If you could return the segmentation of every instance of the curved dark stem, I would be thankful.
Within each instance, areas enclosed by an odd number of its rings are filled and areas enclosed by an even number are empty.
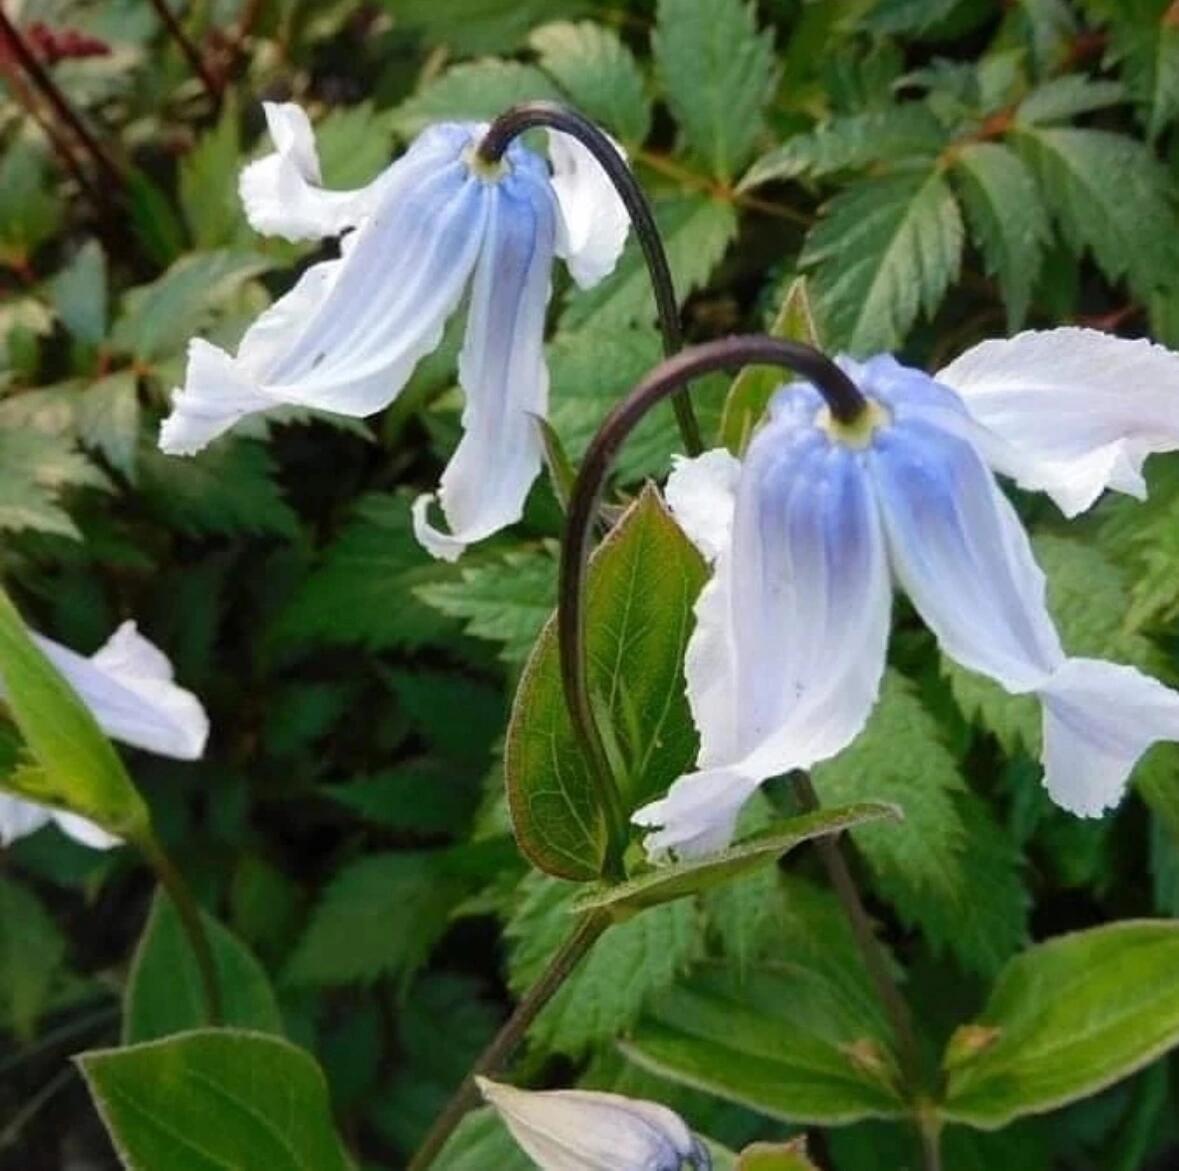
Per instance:
[[[856,420],[866,407],[866,400],[848,376],[830,359],[811,346],[755,334],[732,337],[691,347],[657,365],[608,415],[586,450],[570,499],[560,563],[557,628],[562,685],[574,728],[595,769],[602,769],[613,791],[608,759],[591,701],[585,633],[586,573],[593,530],[605,481],[619,447],[653,406],[671,396],[682,393],[692,379],[713,372],[752,364],[784,367],[809,380],[824,397],[833,416],[844,423]],[[622,841],[614,841],[613,851],[621,849]]]
[[[221,86],[218,80],[211,72],[201,52],[185,31],[177,16],[173,13],[166,0],[151,0],[152,5],[167,31],[180,49],[190,67],[199,79],[215,106],[219,104],[221,97]]]
[[[608,176],[627,210],[644,256],[652,284],[665,355],[670,357],[683,347],[683,338],[678,306],[666,253],[648,201],[624,157],[598,126],[575,110],[553,102],[535,101],[513,106],[494,120],[478,149],[479,158],[490,164],[499,162],[513,139],[533,127],[548,127],[573,136],[587,148]],[[690,456],[698,454],[704,449],[700,429],[689,399],[682,396],[673,403],[685,449]]]

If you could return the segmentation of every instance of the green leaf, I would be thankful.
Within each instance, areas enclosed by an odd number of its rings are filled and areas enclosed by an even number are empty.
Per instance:
[[[736,0],[659,0],[651,48],[668,105],[682,132],[685,145],[708,165],[714,175],[724,183],[732,180],[749,157],[760,134],[764,112],[775,83],[775,69],[772,32],[758,32],[755,6]]]
[[[369,183],[389,164],[392,145],[392,138],[385,111],[376,112],[368,101],[354,105],[334,107],[315,127],[316,148],[320,159],[324,185],[333,189],[357,189]]]
[[[1172,282],[1179,261],[1174,214],[1169,199],[1169,184],[1163,168],[1140,142],[1120,134],[1089,128],[1018,126],[1012,139],[1036,176],[1043,195],[1067,242],[1075,251],[1090,250],[1099,268],[1110,281],[1125,279],[1133,290],[1144,296]]]
[[[77,448],[72,439],[46,433],[26,427],[18,429],[0,425],[0,531],[37,530],[75,539],[80,539],[80,533],[69,515],[60,505],[60,498],[67,490],[77,487],[104,489],[109,486],[106,478]]]
[[[959,270],[963,231],[959,210],[951,190],[940,170],[921,170],[853,184],[835,197],[807,239],[800,262],[815,267],[814,288],[829,346],[864,355],[898,347],[921,310],[932,316]]]
[[[153,513],[170,527],[192,535],[248,533],[293,537],[299,528],[296,514],[287,502],[274,478],[276,464],[263,444],[230,436],[216,441],[195,457],[176,457],[163,454],[153,444],[144,446],[138,453],[139,491]]]
[[[344,866],[327,885],[284,972],[284,979],[296,985],[330,985],[371,982],[384,973],[405,980],[428,958],[429,952],[446,927],[450,911],[466,891],[466,880],[447,870],[445,852],[405,851],[368,855]]]
[[[274,635],[286,643],[360,644],[373,649],[419,646],[434,640],[452,628],[451,622],[415,596],[418,589],[452,577],[447,568],[430,559],[413,538],[408,499],[401,495],[372,493],[357,500],[352,518],[334,542],[323,552],[320,564],[302,584],[278,619]]]
[[[66,955],[66,941],[38,898],[29,890],[12,879],[0,873],[0,1027],[11,1029],[22,1042],[31,1039],[38,1019],[45,1007]]]
[[[771,397],[789,375],[780,368],[751,366],[743,369],[734,380],[725,400],[720,429],[721,442],[736,456],[740,456],[768,406]],[[770,335],[822,348],[814,319],[807,280],[802,276],[792,280],[768,330]]]
[[[628,1030],[654,995],[667,987],[700,956],[701,940],[697,915],[689,902],[681,901],[647,910],[607,929],[537,1018],[528,1036],[540,1048],[581,1057],[591,1048]],[[522,883],[523,898],[505,929],[510,944],[509,983],[519,996],[535,983],[560,945],[566,941],[577,921],[572,911],[578,887],[532,873]]]
[[[134,475],[139,437],[140,409],[136,374],[132,369],[115,372],[87,386],[82,393],[77,404],[76,424],[80,441],[88,447],[98,450],[112,466],[129,478]]]
[[[1015,115],[1018,123],[1032,125],[1066,121],[1079,115],[1121,103],[1125,96],[1122,86],[1112,82],[1094,81],[1081,73],[1070,73],[1051,80],[1033,90],[1020,104]]]
[[[659,201],[654,204],[655,217],[663,239],[677,295],[681,302],[692,292],[706,282],[737,234],[737,220],[732,204],[698,195],[686,195]],[[592,320],[603,329],[634,324],[651,325],[657,316],[649,275],[632,231],[614,274],[592,289],[575,292],[570,298],[560,323],[563,329],[574,330]]]
[[[333,1128],[327,1085],[319,1068],[307,1053],[278,1038],[239,1030],[203,1030],[127,1048],[88,1052],[77,1058],[87,1085],[123,1164],[130,1171],[209,1171],[213,1168],[264,1168],[268,1171],[351,1171],[351,1164]]]
[[[79,248],[68,265],[58,272],[49,285],[56,312],[66,329],[78,339],[95,346],[105,338],[108,308],[106,256],[97,240],[89,240]]]
[[[1001,975],[980,1018],[951,1037],[944,1062],[950,1074],[944,1107],[946,1118],[983,1129],[996,1129],[1019,1117],[1046,1111],[1088,1096],[1144,1066],[1179,1043],[1179,922],[1139,920],[1121,922],[1070,934],[1036,946],[1012,961]]]
[[[746,1148],[740,1153],[735,1166],[735,1171],[818,1171],[808,1156],[806,1140],[802,1137],[787,1143],[755,1143]]]
[[[538,53],[540,66],[553,77],[581,112],[598,122],[627,145],[638,148],[645,140],[650,130],[651,108],[643,75],[634,56],[613,30],[593,22],[586,21],[581,23],[555,22],[536,29],[529,35],[529,44]]]
[[[172,901],[158,889],[133,957],[124,996],[122,1044],[131,1045],[198,1028],[206,1022],[206,1009],[199,968]],[[254,955],[226,928],[210,916],[202,913],[206,934],[210,942],[223,1002],[224,1025],[282,1035],[283,1029],[280,1011],[267,975]]]
[[[18,138],[8,142],[0,156],[0,260],[22,267],[27,264],[34,250],[57,231],[64,216],[65,206],[56,186],[52,184],[44,151],[28,141]]]
[[[515,49],[521,45],[530,29],[547,19],[576,14],[586,7],[585,0],[451,0],[442,8],[433,0],[382,0],[397,22],[420,31],[431,45],[445,45],[457,54],[467,56]]]
[[[802,843],[873,821],[900,819],[900,811],[893,806],[877,803],[828,808],[780,821],[720,852],[700,860],[680,862],[657,868],[622,883],[588,891],[578,897],[574,905],[577,912],[606,907],[621,911],[639,911],[714,888],[759,868],[769,865]]]
[[[954,757],[943,744],[938,725],[904,677],[889,671],[866,729],[848,749],[815,769],[814,782],[825,806],[872,799],[892,801],[904,811],[902,824],[863,825],[852,830],[853,839],[870,864],[875,882],[907,923],[919,923],[936,949],[950,949],[964,967],[991,976],[1021,946],[1026,932],[1028,899],[1020,879],[1020,854],[993,819],[985,804],[969,792]]]
[[[896,1089],[886,1035],[878,1018],[860,1014],[856,1002],[848,1000],[821,973],[800,963],[785,948],[781,965],[740,976],[718,969],[705,969],[661,995],[622,1048],[627,1057],[658,1074],[784,1121],[823,1125],[841,1125],[864,1118],[904,1116],[907,1107]]]
[[[202,250],[232,245],[246,235],[248,228],[238,190],[237,176],[241,166],[242,148],[239,129],[239,111],[230,89],[217,122],[201,136],[179,164],[179,202],[195,245]]]
[[[445,120],[490,120],[514,104],[530,100],[560,100],[560,92],[546,74],[536,67],[515,62],[489,58],[454,66],[429,83],[391,112],[390,121],[396,132],[406,138],[413,137],[429,124]]]
[[[449,833],[458,831],[472,815],[479,792],[450,766],[428,758],[418,763],[412,762],[395,768],[352,779],[345,783],[321,786],[317,791],[375,825],[398,830],[423,834]]]
[[[877,162],[893,164],[920,159],[932,159],[946,146],[948,134],[926,104],[911,102],[902,105],[836,117],[809,133],[794,135],[781,146],[758,159],[741,180],[738,190],[746,190],[764,182],[807,176],[819,177],[845,170],[861,169]]]
[[[1003,144],[980,142],[966,145],[954,155],[952,174],[957,182],[972,237],[981,253],[988,273],[998,278],[1004,297],[1009,333],[1022,327],[1050,234],[1048,218],[1033,177],[1017,154]]]
[[[237,294],[245,284],[273,266],[273,261],[257,253],[223,251],[186,255],[177,261],[157,281],[133,288],[124,294],[110,339],[112,347],[135,357],[142,363],[151,364],[179,353],[192,335],[201,333],[207,328],[217,310]]]
[[[432,1165],[435,1171],[485,1171],[493,1167],[500,1171],[535,1171],[535,1165],[517,1146],[494,1108],[484,1106],[465,1115]]]
[[[707,573],[699,555],[675,523],[654,489],[647,487],[592,556],[588,577],[587,644],[591,692],[599,705],[600,718],[612,732],[622,772],[617,778],[627,813],[664,789],[689,766],[695,754],[696,737],[684,693],[682,658],[692,623],[691,610]],[[538,868],[561,877],[583,880],[598,877],[606,836],[595,802],[592,774],[571,726],[561,684],[554,618],[545,626],[521,677],[507,734],[505,773],[514,829],[521,849]]]
[[[79,814],[119,837],[141,839],[150,833],[149,813],[110,741],[106,739],[88,708],[36,645],[5,591],[0,589],[0,679],[7,706],[37,767],[19,769],[4,779],[5,786],[22,797]]]
[[[556,601],[556,559],[547,547],[532,549],[514,550],[496,558],[464,567],[459,572],[459,579],[434,582],[416,587],[414,595],[443,614],[461,620],[467,634],[502,644],[500,656],[507,663],[520,664],[526,659]]]
[[[1111,26],[1111,42],[1107,58],[1117,62],[1130,96],[1141,108],[1151,139],[1156,139],[1179,112],[1179,26],[1171,0],[1127,0],[1110,6]]]

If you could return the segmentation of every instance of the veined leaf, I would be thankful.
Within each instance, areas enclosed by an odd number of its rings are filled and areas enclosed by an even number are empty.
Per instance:
[[[202,1030],[132,1047],[89,1052],[77,1058],[91,1094],[127,1171],[209,1171],[210,1167],[265,1168],[269,1171],[350,1171],[352,1166],[333,1128],[327,1085],[319,1068],[309,1054],[278,1038],[240,1030]]]
[[[988,272],[998,278],[1006,305],[1008,331],[1013,332],[1022,327],[1051,229],[1036,183],[1023,161],[1007,145],[981,142],[968,144],[955,154],[951,173],[957,181],[972,237],[983,257]]]
[[[617,778],[627,813],[664,789],[691,764],[697,742],[684,694],[682,659],[691,625],[691,609],[706,577],[703,561],[671,517],[654,489],[647,487],[593,554],[588,572],[587,647],[591,690],[617,747],[623,774]],[[595,802],[593,777],[570,722],[561,684],[554,618],[545,627],[524,670],[513,707],[505,751],[505,773],[514,829],[522,852],[539,868],[560,877],[582,880],[597,878],[605,845],[605,829]]]
[[[643,75],[634,56],[613,30],[590,20],[578,23],[558,22],[544,25],[531,33],[528,44],[540,54],[540,64],[561,86],[580,110],[630,146],[641,146],[650,130],[651,108]]]
[[[1023,1115],[1039,1113],[1088,1096],[1135,1071],[1179,1043],[1179,922],[1139,920],[1121,922],[1060,937],[1033,948],[1011,962],[1000,977],[981,1016],[952,1037],[944,1057],[949,1079],[944,1108],[946,1118],[983,1129],[996,1129]]]
[[[716,177],[727,182],[735,177],[752,152],[761,130],[765,106],[770,98],[775,72],[772,33],[758,31],[755,7],[740,0],[659,0],[652,46],[657,68],[669,105],[689,149],[707,163]]]
[[[1154,140],[1179,112],[1179,25],[1172,0],[1124,0],[1109,6],[1111,21],[1111,43],[1108,57],[1117,61],[1130,95],[1143,112],[1150,137]]]
[[[815,267],[814,287],[829,345],[861,355],[898,347],[921,310],[932,316],[959,269],[963,229],[958,207],[948,183],[939,171],[920,170],[854,184],[836,196],[806,242],[800,262]]]
[[[1067,121],[1082,114],[1123,102],[1126,94],[1120,85],[1113,82],[1095,81],[1080,73],[1069,73],[1046,82],[1033,90],[1020,104],[1016,113],[1016,122],[1026,125],[1040,125]]]
[[[75,539],[80,538],[80,534],[69,514],[60,504],[60,497],[72,487],[106,490],[110,487],[107,477],[78,450],[72,439],[44,433],[28,427],[16,429],[0,425],[0,531],[37,530]]]

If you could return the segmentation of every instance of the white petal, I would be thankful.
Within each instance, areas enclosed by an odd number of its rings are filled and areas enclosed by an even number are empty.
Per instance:
[[[1009,691],[1022,692],[1038,688],[1063,660],[1063,652],[1045,603],[1045,577],[1034,560],[1026,532],[974,447],[962,438],[915,418],[881,430],[871,451],[870,464],[880,500],[890,557],[896,576],[946,653],[968,668],[992,676]]]
[[[15,841],[36,832],[51,819],[51,811],[45,807],[4,792],[0,792],[0,846],[9,846]]]
[[[1179,694],[1131,667],[1087,659],[1069,659],[1039,693],[1043,703],[1045,785],[1056,804],[1080,816],[1098,816],[1121,800],[1132,767],[1149,746],[1159,740],[1179,740]]]
[[[319,239],[340,233],[357,225],[369,212],[376,194],[372,186],[360,190],[335,192],[320,187],[320,171],[312,127],[304,110],[296,104],[263,102],[263,106],[275,152],[247,165],[239,176],[239,192],[249,223],[259,232],[283,237],[292,241]]]
[[[553,171],[551,183],[560,207],[561,223],[556,253],[563,257],[574,280],[582,288],[592,287],[613,271],[624,246],[630,222],[624,205],[604,170],[584,145],[574,137],[555,130],[549,130],[549,154]],[[622,146],[610,139],[619,155],[626,159]]]
[[[462,440],[442,476],[438,497],[450,531],[438,531],[426,518],[430,498],[419,499],[414,508],[415,535],[435,557],[454,561],[467,545],[484,538],[520,519],[528,492],[541,467],[542,443],[535,419],[547,416],[548,375],[543,348],[546,304],[549,298],[556,212],[546,183],[519,169],[489,188],[492,193],[485,242],[474,277],[465,339],[459,362],[459,380],[466,394]]]
[[[171,665],[161,651],[139,634],[133,622],[125,622],[93,658],[87,658],[43,636],[33,634],[36,643],[82,699],[106,734],[127,744],[165,756],[187,760],[198,759],[203,752],[209,728],[207,715],[196,696],[174,683]]]
[[[51,810],[50,814],[63,833],[89,848],[101,850],[111,849],[122,844],[122,840],[109,833],[94,823],[78,815],[58,810]]]
[[[185,386],[174,393],[172,413],[161,428],[161,447],[170,452],[192,454],[243,416],[279,405],[294,405],[358,417],[380,410],[398,395],[420,358],[438,345],[446,320],[458,304],[483,240],[490,186],[474,178],[460,158],[468,133],[460,127],[437,127],[424,147],[416,143],[393,167],[379,206],[347,242],[341,259],[313,267],[289,294],[264,314],[247,333],[235,359],[201,340],[191,343]],[[451,162],[441,155],[439,141],[450,145]]]
[[[1064,327],[1052,330],[1024,332],[1011,339],[986,341],[974,347],[937,374],[937,379],[957,392],[977,420],[996,434],[1022,458],[1014,468],[1000,459],[996,469],[1014,476],[1023,487],[1047,491],[1068,516],[1088,508],[1107,487],[1143,496],[1142,465],[1148,454],[1179,449],[1179,355],[1144,339],[1128,340],[1090,329]]]
[[[676,520],[689,538],[709,561],[713,561],[729,543],[731,539],[737,487],[741,468],[740,462],[723,447],[706,452],[695,458],[673,456],[673,469],[666,482],[665,497]]]
[[[683,1121],[673,1111],[656,1103],[628,1098],[620,1095],[588,1091],[528,1092],[481,1078],[476,1079],[483,1097],[496,1109],[516,1141],[542,1171],[679,1171],[683,1161],[696,1155],[700,1149]]]
[[[848,744],[862,728],[877,694],[884,665],[891,596],[883,537],[859,453],[833,443],[811,423],[817,404],[804,419],[789,405],[800,397],[794,394],[775,420],[753,439],[739,481],[732,543],[717,559],[713,578],[700,596],[686,663],[689,702],[701,739],[699,771],[677,782],[664,800],[639,811],[634,820],[664,827],[646,842],[657,855],[672,850],[683,857],[726,844],[741,804],[761,780],[829,758]]]

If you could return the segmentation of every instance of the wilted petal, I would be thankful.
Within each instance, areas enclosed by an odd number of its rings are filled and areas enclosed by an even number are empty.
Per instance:
[[[434,556],[453,561],[469,545],[520,519],[527,494],[541,467],[542,444],[536,420],[547,414],[548,374],[543,351],[545,312],[550,290],[556,215],[552,194],[540,168],[540,159],[516,154],[512,173],[488,185],[489,205],[486,240],[475,272],[465,339],[459,362],[459,380],[467,396],[462,416],[463,438],[442,476],[438,498],[450,528],[449,534],[433,527],[426,516],[431,497],[422,497],[414,505],[414,527],[418,539]]]
[[[826,759],[846,746],[861,731],[878,691],[888,630],[891,594],[880,522],[863,467],[864,453],[836,442],[814,425],[820,403],[812,390],[793,388],[779,393],[772,422],[754,437],[742,469],[737,495],[732,543],[718,556],[713,578],[699,598],[686,664],[689,702],[701,738],[700,771],[678,780],[664,799],[638,812],[639,824],[662,824],[662,832],[647,839],[649,848],[689,855],[725,845],[742,800],[764,779]]]
[[[673,469],[666,482],[665,497],[676,520],[685,533],[707,559],[713,562],[731,540],[737,487],[741,468],[740,462],[723,447],[705,452],[694,458],[673,456]]]
[[[559,203],[560,221],[556,250],[565,260],[571,275],[581,288],[590,288],[613,271],[624,246],[629,226],[628,214],[614,186],[599,163],[579,140],[560,131],[549,130],[549,154],[552,167],[551,185]],[[623,148],[611,139],[619,155],[625,159]]]
[[[173,454],[193,453],[246,414],[288,403],[358,417],[380,410],[398,395],[420,358],[438,345],[446,320],[458,304],[483,239],[490,186],[474,176],[461,158],[472,134],[469,127],[450,125],[425,133],[390,171],[380,200],[362,226],[346,239],[341,259],[316,266],[247,332],[235,359],[205,342],[192,342],[185,386],[174,394],[172,413],[161,429],[161,448]]]
[[[208,718],[196,696],[174,683],[172,666],[165,655],[138,632],[134,622],[124,622],[97,653],[89,659],[41,635],[33,636],[41,650],[60,672],[89,709],[106,734],[129,745],[178,759],[198,759],[203,752],[209,729]]]
[[[710,1157],[677,1114],[660,1104],[607,1093],[574,1090],[568,1091],[528,1092],[478,1077],[479,1090],[500,1115],[515,1140],[542,1171],[680,1171],[685,1162],[698,1171],[710,1171]]]
[[[1179,355],[1144,339],[1128,340],[1090,329],[1064,327],[1048,331],[1027,331],[1007,340],[990,340],[973,347],[937,374],[936,378],[959,394],[974,417],[1011,447],[1016,458],[1005,458],[1000,450],[994,456],[995,469],[1013,476],[1022,487],[1046,491],[1069,517],[1087,509],[1107,487],[1144,498],[1143,464],[1148,454],[1179,449]]]

